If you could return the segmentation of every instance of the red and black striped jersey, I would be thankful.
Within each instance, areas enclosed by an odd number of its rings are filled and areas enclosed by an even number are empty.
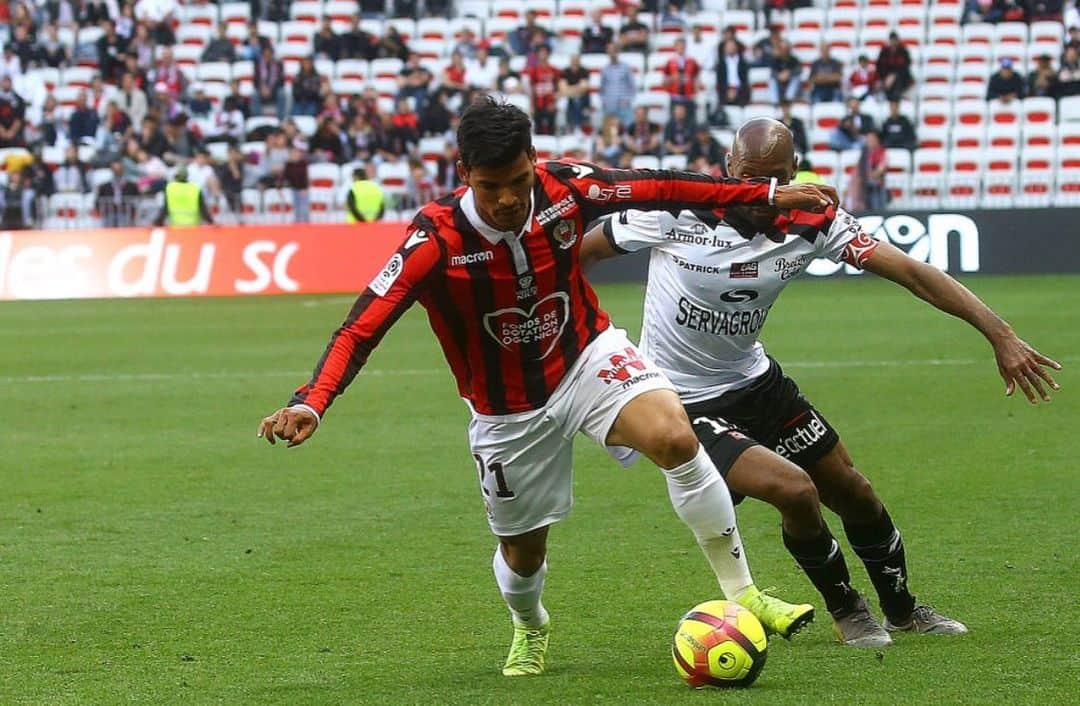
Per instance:
[[[610,324],[579,266],[578,255],[585,226],[602,215],[630,208],[674,210],[731,204],[768,203],[776,182],[718,179],[694,173],[657,170],[607,170],[587,163],[559,161],[537,164],[531,212],[520,234],[497,232],[479,218],[471,190],[463,188],[423,208],[415,217],[399,249],[362,294],[339,329],[335,332],[310,381],[297,390],[289,404],[304,404],[321,415],[352,380],[389,328],[417,300],[425,309],[455,378],[461,395],[481,415],[504,415],[542,408],[587,345]]]

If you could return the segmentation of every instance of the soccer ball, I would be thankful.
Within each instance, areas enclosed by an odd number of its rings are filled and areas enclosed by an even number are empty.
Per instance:
[[[724,600],[714,600],[699,604],[682,617],[674,637],[672,655],[677,672],[691,687],[747,687],[754,682],[765,664],[767,653],[767,640],[764,628],[753,614],[736,603]]]

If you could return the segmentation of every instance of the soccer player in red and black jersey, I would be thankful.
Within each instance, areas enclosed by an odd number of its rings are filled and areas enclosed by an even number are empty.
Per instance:
[[[603,214],[627,208],[673,208],[743,204],[822,210],[837,202],[834,189],[809,185],[778,186],[777,180],[739,181],[671,171],[607,171],[586,163],[558,162],[537,163],[528,115],[514,107],[485,97],[465,110],[458,132],[459,171],[464,187],[422,209],[407,230],[402,245],[365,290],[331,340],[310,381],[298,389],[288,405],[263,420],[258,433],[272,444],[277,437],[296,447],[312,435],[335,397],[344,391],[388,329],[414,301],[423,305],[472,416],[468,435],[491,528],[500,541],[492,561],[497,582],[512,614],[516,634],[503,673],[510,676],[543,672],[550,620],[540,600],[546,573],[546,539],[549,526],[567,516],[571,507],[571,439],[580,430],[625,463],[641,452],[663,469],[673,506],[705,552],[725,595],[752,610],[768,629],[787,637],[813,618],[812,606],[789,604],[758,592],[750,576],[726,485],[698,441],[671,382],[608,320],[577,261],[585,224]]]

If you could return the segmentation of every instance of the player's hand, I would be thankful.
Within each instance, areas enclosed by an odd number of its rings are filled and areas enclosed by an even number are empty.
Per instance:
[[[781,209],[796,209],[808,211],[821,212],[830,207],[835,207],[839,205],[839,197],[835,187],[828,185],[803,183],[803,184],[778,185],[774,194],[774,205]]]
[[[289,448],[300,445],[310,437],[316,430],[318,426],[318,419],[309,411],[304,409],[287,407],[278,410],[261,421],[257,433],[257,438],[264,438],[272,445],[276,444],[277,438],[287,441]]]
[[[1032,404],[1037,404],[1037,397],[1046,402],[1051,401],[1047,389],[1059,390],[1061,388],[1045,368],[1060,370],[1062,366],[1055,361],[1043,355],[1015,335],[1010,333],[994,343],[994,350],[1000,374],[1006,384],[1005,396],[1012,396],[1018,385]]]

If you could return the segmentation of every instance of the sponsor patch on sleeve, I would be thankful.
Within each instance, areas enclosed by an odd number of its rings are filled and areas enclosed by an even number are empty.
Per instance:
[[[842,261],[857,268],[862,269],[864,265],[878,245],[879,241],[869,235],[860,229],[858,233],[845,247],[841,255]]]
[[[374,278],[369,285],[369,288],[379,296],[385,296],[391,287],[400,275],[403,270],[404,261],[401,253],[395,253],[380,272]]]

